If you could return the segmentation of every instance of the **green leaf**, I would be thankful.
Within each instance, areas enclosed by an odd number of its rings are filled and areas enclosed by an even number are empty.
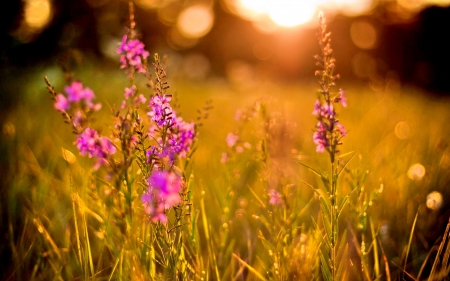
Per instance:
[[[338,213],[337,218],[339,218],[341,213],[342,213],[342,211],[345,206],[348,202],[349,196],[347,195],[348,196],[344,197],[343,201],[342,201],[338,210]]]
[[[347,240],[347,229],[345,229],[340,239],[340,242],[337,254],[337,259],[340,260],[346,259],[345,254],[343,257],[343,251],[347,244],[346,242]]]
[[[333,279],[331,273],[326,257],[325,258],[322,252],[320,252],[321,267],[324,280],[327,281],[333,281]]]
[[[325,197],[319,196],[320,204],[323,215],[327,217],[330,222],[331,218],[330,206],[326,201],[324,198]]]
[[[318,176],[322,181],[326,189],[329,191],[329,181],[327,177],[320,172],[316,170],[308,165],[305,164],[301,162],[297,162],[308,169]]]
[[[318,235],[320,243],[321,244],[317,246],[320,247],[322,245],[323,245],[329,249],[331,249],[331,246],[327,240],[326,241],[323,235],[319,229],[317,224],[314,218],[312,216],[312,221],[315,229],[318,231],[319,235]]]
[[[345,163],[342,167],[341,170],[336,174],[338,177],[341,173],[346,167],[351,160],[354,156],[357,153],[355,152],[351,152],[344,154],[338,157],[340,158],[344,157],[350,154],[352,154],[351,156]]]
[[[341,259],[338,258],[338,261],[340,261],[336,275],[336,280],[344,280],[342,277],[344,272],[346,271],[347,265],[347,257],[346,259],[348,252],[348,244],[345,244],[343,253],[341,254],[343,255]]]
[[[333,235],[331,227],[331,223],[330,222],[329,217],[325,216],[322,216],[323,218],[324,227],[328,238],[328,240],[332,240]]]
[[[274,253],[276,252],[276,249],[274,245],[273,245],[266,239],[261,231],[262,230],[258,230],[258,238],[260,238],[262,242],[265,249]]]

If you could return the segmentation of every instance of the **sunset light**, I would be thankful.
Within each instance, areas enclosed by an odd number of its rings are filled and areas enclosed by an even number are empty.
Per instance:
[[[312,20],[319,10],[323,9],[328,11],[339,12],[352,16],[368,12],[373,6],[374,0],[313,0],[307,1],[285,0],[227,0],[227,4],[231,9],[235,13],[246,19],[257,23],[268,19],[280,27],[293,27],[305,24]]]
[[[301,1],[283,0],[278,1],[270,1],[270,5],[268,7],[268,14],[271,19],[277,24],[281,26],[287,27],[291,27],[299,25],[305,23],[311,19],[315,14],[318,1]]]

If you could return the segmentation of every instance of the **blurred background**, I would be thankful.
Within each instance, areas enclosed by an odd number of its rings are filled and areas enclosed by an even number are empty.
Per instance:
[[[344,79],[353,82],[369,82],[373,88],[391,79],[423,88],[435,94],[444,95],[450,92],[450,85],[447,81],[450,62],[450,41],[446,39],[447,29],[450,25],[450,0],[310,0],[306,1],[278,0],[135,0],[137,24],[141,38],[149,51],[168,54],[176,67],[172,71],[172,75],[199,80],[212,77],[223,78],[233,82],[246,81],[250,83],[266,79],[280,79],[288,81],[308,80],[314,77],[315,61],[311,58],[318,53],[316,38],[318,10],[322,10],[325,14],[333,40],[332,44],[337,60],[337,70]],[[128,1],[110,0],[83,0],[77,1],[55,0],[12,0],[2,7],[0,15],[1,106],[4,110],[19,100],[20,94],[9,81],[16,79],[20,80],[31,71],[38,71],[56,63],[67,50],[77,50],[91,60],[117,62],[116,49],[128,23]]]
[[[346,151],[357,151],[366,157],[369,169],[374,170],[373,183],[367,185],[377,189],[381,181],[386,187],[378,212],[385,233],[383,237],[389,257],[400,257],[418,206],[424,206],[418,224],[423,235],[418,237],[416,258],[421,261],[442,233],[450,215],[450,170],[449,110],[450,42],[447,29],[450,25],[450,0],[135,0],[138,35],[151,53],[168,54],[170,83],[175,82],[175,90],[179,90],[183,113],[190,119],[207,99],[211,99],[216,107],[201,132],[200,147],[207,142],[207,150],[197,152],[196,168],[212,178],[221,168],[220,156],[224,149],[226,134],[234,129],[233,117],[236,110],[252,103],[258,95],[273,95],[281,100],[283,116],[293,117],[302,137],[295,137],[295,151],[315,155],[311,137],[314,120],[310,113],[313,108],[316,84],[314,55],[320,53],[316,38],[319,10],[324,12],[332,38],[341,86],[348,91],[349,106],[342,116],[343,123],[350,128],[350,137],[345,140]],[[43,80],[45,74],[60,92],[65,82],[60,65],[69,66],[76,72],[75,77],[96,91],[99,101],[115,102],[119,104],[126,78],[120,70],[116,51],[129,23],[128,1],[110,0],[11,0],[0,8],[0,149],[1,233],[5,238],[0,246],[3,261],[10,258],[7,221],[21,225],[22,210],[18,198],[27,203],[30,192],[45,184],[47,177],[62,166],[60,148],[65,147],[74,152],[73,137],[54,110]],[[205,182],[214,182],[206,176]],[[0,271],[9,267],[4,264]]]

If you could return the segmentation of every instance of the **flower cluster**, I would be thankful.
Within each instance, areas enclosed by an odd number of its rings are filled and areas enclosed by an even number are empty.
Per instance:
[[[136,39],[128,39],[128,35],[124,35],[121,43],[119,47],[116,52],[121,55],[120,60],[121,64],[121,68],[132,68],[136,71],[140,73],[146,73],[146,66],[145,62],[149,55],[149,52],[144,49],[144,44]]]
[[[150,111],[147,113],[151,120],[156,123],[158,127],[167,126],[171,126],[176,120],[176,118],[171,107],[169,103],[171,99],[171,95],[164,95],[166,94],[161,95],[153,95],[150,101]]]
[[[319,121],[316,126],[316,130],[313,135],[313,140],[316,145],[316,152],[323,152],[329,147],[333,144],[333,140],[338,140],[342,137],[346,135],[345,127],[336,119],[336,113],[333,104],[325,103],[321,105],[319,100],[317,100],[313,111],[313,115],[315,115]],[[340,88],[340,96],[333,101],[340,101],[345,108],[346,106],[344,92]]]
[[[166,131],[165,140],[160,136],[158,134],[162,128],[156,125],[151,126],[148,133],[149,137],[157,140],[157,146],[153,145],[147,153],[147,156],[149,160],[155,157],[162,158],[167,158],[170,160],[170,164],[173,165],[177,156],[180,158],[186,158],[192,144],[196,135],[194,122],[186,123],[180,116],[170,120],[170,123],[167,120],[162,122],[164,123],[170,124],[170,128],[169,126]]]
[[[341,144],[341,138],[345,136],[346,132],[344,126],[340,124],[337,115],[334,104],[341,103],[345,108],[347,104],[343,89],[339,89],[339,93],[333,96],[331,88],[336,85],[334,81],[339,76],[334,74],[335,60],[332,54],[333,52],[330,45],[330,33],[326,31],[326,27],[325,20],[322,14],[319,15],[320,25],[319,42],[321,50],[321,56],[315,56],[318,61],[317,65],[321,66],[321,70],[316,71],[316,75],[319,76],[319,80],[320,88],[313,112],[318,121],[313,136],[313,140],[316,146],[316,152],[328,152],[332,163],[334,163],[335,155],[340,151],[336,148]]]
[[[68,97],[62,94],[58,94],[55,99],[55,104],[54,102],[55,109],[61,112],[69,110],[71,106],[71,104],[75,103],[79,103],[83,102],[84,107],[89,110],[93,111],[97,111],[101,108],[101,104],[94,104],[93,100],[95,96],[94,92],[89,88],[83,88],[82,82],[74,81],[71,84],[65,87],[65,91]]]
[[[94,157],[97,158],[97,162],[94,167],[95,171],[102,165],[107,164],[109,156],[116,152],[116,148],[113,144],[108,138],[99,136],[98,132],[95,130],[90,128],[86,128],[83,133],[78,136],[76,143],[81,155],[86,155],[90,158]]]
[[[133,87],[129,87],[125,88],[125,91],[124,96],[125,100],[122,101],[121,107],[122,109],[127,107],[127,103],[126,100],[131,100],[131,102],[135,108],[139,108],[140,105],[145,103],[147,100],[143,94],[137,94],[137,91],[135,86],[131,86]]]
[[[154,171],[148,179],[149,188],[146,193],[144,193],[141,199],[144,205],[145,210],[153,222],[159,221],[163,223],[167,223],[167,218],[165,211],[181,202],[180,191],[181,193],[182,182],[181,178],[173,172],[165,171]]]

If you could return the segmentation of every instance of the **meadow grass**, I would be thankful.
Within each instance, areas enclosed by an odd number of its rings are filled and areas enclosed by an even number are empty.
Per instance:
[[[417,89],[389,81],[376,87],[352,84],[341,85],[346,91],[348,107],[339,111],[339,119],[348,130],[336,160],[349,164],[335,166],[340,175],[335,177],[337,202],[332,205],[326,190],[335,171],[330,171],[329,155],[316,153],[312,137],[317,119],[311,113],[314,108],[316,83],[284,84],[275,80],[249,85],[235,85],[216,79],[193,82],[180,78],[171,80],[169,71],[170,92],[176,94],[177,111],[186,121],[195,120],[209,99],[214,107],[201,122],[191,159],[177,161],[170,170],[181,174],[183,179],[182,201],[167,210],[168,222],[152,221],[141,200],[151,173],[135,158],[117,177],[109,175],[106,168],[91,170],[96,161],[79,155],[71,129],[55,111],[43,82],[28,81],[23,102],[8,117],[3,128],[3,137],[10,164],[10,174],[6,180],[8,187],[1,209],[6,217],[7,243],[2,248],[10,252],[11,262],[2,267],[4,280],[424,280],[446,280],[449,271],[448,186],[450,182],[449,108],[450,100],[430,98]],[[108,105],[120,104],[128,80],[122,71],[87,63],[74,76],[95,91],[103,107],[90,121],[107,137],[115,123]],[[65,82],[61,74],[48,75],[53,86],[61,92]],[[234,145],[226,145],[229,132],[239,137]],[[146,80],[135,82],[144,93]],[[439,192],[443,197],[427,197],[434,191]],[[331,215],[330,207],[336,206],[337,214]]]

